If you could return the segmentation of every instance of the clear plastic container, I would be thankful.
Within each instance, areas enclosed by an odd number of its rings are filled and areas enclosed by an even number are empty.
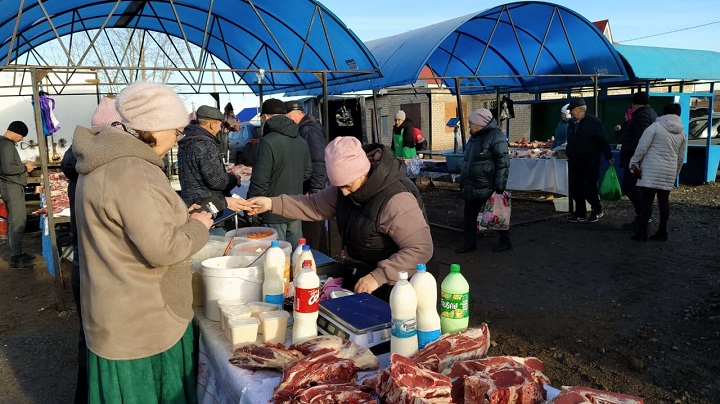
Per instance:
[[[233,237],[245,239],[249,241],[270,241],[278,239],[278,234],[276,230],[268,227],[244,227],[236,230],[232,230],[226,233],[227,238]]]
[[[227,329],[227,323],[229,319],[236,318],[251,317],[252,311],[246,304],[239,305],[225,306],[221,308],[221,320],[220,322],[222,331]]]
[[[263,312],[259,313],[260,325],[259,333],[263,334],[263,341],[275,344],[282,343],[283,345],[286,341],[288,320],[290,316],[289,312],[277,310],[275,311]]]
[[[232,343],[234,351],[239,345],[247,343],[252,343],[256,342],[260,323],[259,319],[255,317],[250,317],[246,318],[235,318],[228,321],[229,339]]]

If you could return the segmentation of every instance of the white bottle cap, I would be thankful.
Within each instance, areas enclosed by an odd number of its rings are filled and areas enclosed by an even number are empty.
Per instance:
[[[398,273],[398,280],[407,280],[408,278],[408,273],[405,271],[401,271],[399,272]]]

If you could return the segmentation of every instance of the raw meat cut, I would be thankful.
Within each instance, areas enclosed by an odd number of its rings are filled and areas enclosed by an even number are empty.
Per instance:
[[[367,380],[364,384],[373,387],[376,394],[388,403],[399,404],[432,403],[450,403],[451,386],[449,377],[429,370],[421,366],[410,359],[393,353],[391,355],[389,368],[379,373],[377,377]]]
[[[355,384],[334,384],[332,385],[324,384],[297,391],[297,401],[302,404],[342,404],[346,403],[359,404],[371,403],[376,404],[378,401],[371,396],[372,388],[368,386],[363,386]]]
[[[490,334],[486,323],[482,323],[478,328],[471,328],[452,334],[445,334],[437,340],[429,344],[411,356],[412,360],[430,370],[441,373],[450,368],[455,362],[482,358],[487,356],[490,340]]]
[[[588,387],[576,386],[571,387],[563,386],[561,392],[555,397],[547,402],[549,404],[583,404],[587,403],[592,404],[644,404],[643,398],[622,394],[597,390]]]
[[[351,360],[338,358],[336,350],[325,348],[312,353],[285,370],[282,381],[277,388],[271,400],[274,403],[292,403],[299,390],[322,384],[340,384],[357,383],[357,368]]]
[[[285,349],[282,344],[273,345],[268,343],[264,345],[252,344],[243,345],[234,350],[233,356],[229,358],[229,362],[236,366],[247,369],[275,369],[283,371],[304,357],[304,355],[298,351],[294,350]]]
[[[535,404],[545,401],[545,393],[544,384],[549,384],[549,380],[538,368],[544,368],[544,364],[536,358],[524,358],[505,356],[501,357],[491,357],[475,360],[458,362],[451,369],[449,373],[452,384],[452,397],[454,403]],[[533,364],[536,368],[530,367],[524,363]]]
[[[350,341],[334,335],[325,335],[316,337],[298,344],[291,345],[289,349],[299,351],[305,355],[309,354],[320,349],[329,348],[334,349],[338,352],[337,357],[352,360],[357,368],[364,370],[371,370],[379,368],[379,361],[375,355],[368,349]]]

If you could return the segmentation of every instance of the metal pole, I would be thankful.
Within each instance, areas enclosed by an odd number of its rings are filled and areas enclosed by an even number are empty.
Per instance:
[[[40,156],[46,207],[47,211],[47,226],[45,230],[49,235],[51,246],[51,250],[55,280],[55,288],[58,306],[59,311],[65,310],[63,282],[59,255],[57,253],[57,242],[55,228],[55,223],[52,209],[51,194],[51,188],[49,178],[47,149],[46,140],[42,128],[42,120],[40,108],[38,76],[39,70],[32,67],[31,71],[33,95],[33,100],[35,121],[39,152]]]
[[[711,170],[713,171],[711,178],[708,178],[708,174],[710,170],[709,166],[710,162],[710,153],[712,142],[712,125],[714,110],[714,97],[715,99],[714,90],[714,82],[710,84],[710,94],[708,120],[705,153],[704,175],[705,177],[702,183],[706,183],[711,180],[715,178],[715,169]]]
[[[461,135],[461,140],[463,151],[464,151],[466,143],[464,118],[461,95],[460,90],[460,79],[457,77],[454,78],[455,83],[455,87],[458,109],[458,115],[460,127]]]
[[[381,143],[380,140],[380,132],[378,115],[377,96],[377,90],[373,88],[372,92],[373,102],[373,123],[374,127],[373,136],[373,142],[377,143]]]
[[[329,113],[328,108],[329,110],[328,90],[327,77],[327,71],[321,72],[321,77],[323,92],[323,124],[325,128],[325,132],[326,140],[329,144],[330,141],[329,122]]]

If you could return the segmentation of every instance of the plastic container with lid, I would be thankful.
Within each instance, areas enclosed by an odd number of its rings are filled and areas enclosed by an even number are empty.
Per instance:
[[[441,336],[441,327],[440,318],[437,311],[437,281],[431,273],[427,272],[425,264],[417,264],[415,273],[410,280],[410,284],[413,286],[418,297],[416,317],[417,323],[418,347],[420,350],[429,343],[437,339]]]
[[[204,288],[202,280],[202,260],[223,256],[224,251],[229,243],[230,239],[225,237],[217,236],[210,236],[209,241],[197,252],[191,257],[192,273],[193,306],[203,306],[205,298],[204,295]]]
[[[281,306],[274,304],[264,302],[260,301],[248,302],[247,305],[251,310],[251,317],[258,317],[260,313],[265,312],[280,310]]]
[[[441,285],[441,330],[443,334],[448,333],[453,333],[468,328],[469,322],[469,284],[460,272],[460,264],[451,264],[450,273],[445,277]]]
[[[228,238],[233,237],[245,239],[253,241],[270,241],[278,239],[278,234],[276,230],[272,228],[266,227],[244,227],[234,230],[228,231],[225,236]]]
[[[236,318],[251,317],[252,312],[250,308],[246,305],[238,305],[234,306],[227,306],[222,308],[221,313],[221,329],[226,331],[228,319]]]
[[[390,348],[391,352],[408,357],[418,351],[417,324],[416,315],[418,299],[415,290],[408,280],[408,273],[401,270],[398,274],[398,280],[390,294],[389,301],[391,312],[392,321],[391,328],[391,341]]]
[[[263,341],[275,344],[281,343],[284,344],[286,340],[288,320],[290,315],[287,311],[281,310],[265,312],[259,313],[260,327],[259,331],[263,336]]]
[[[204,260],[202,272],[205,295],[205,302],[204,313],[207,318],[214,321],[220,321],[220,312],[218,308],[218,300],[230,299],[232,300],[257,301],[262,299],[262,286],[264,275],[258,267],[245,267],[246,261],[241,257],[226,256]]]
[[[228,321],[228,328],[230,337],[229,339],[232,343],[234,351],[240,344],[252,343],[256,342],[260,323],[259,319],[255,317],[248,317],[246,318],[235,318]]]

